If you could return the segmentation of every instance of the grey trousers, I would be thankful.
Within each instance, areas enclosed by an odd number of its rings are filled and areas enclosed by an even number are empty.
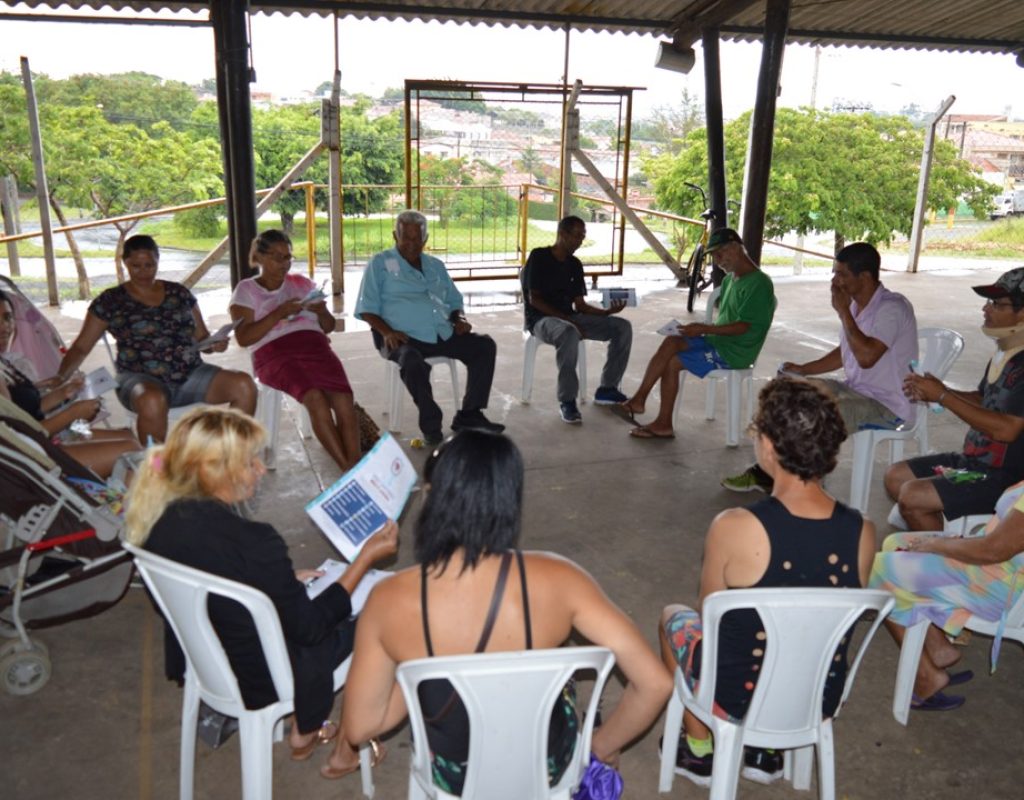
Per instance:
[[[581,330],[586,339],[609,342],[608,353],[601,375],[600,386],[618,388],[628,363],[632,340],[632,328],[628,321],[617,316],[603,316],[587,314],[574,314],[570,316],[571,324],[557,317],[545,317],[535,323],[531,333],[543,342],[554,346],[556,350],[556,364],[558,369],[557,396],[559,402],[575,401],[580,389],[576,369]]]

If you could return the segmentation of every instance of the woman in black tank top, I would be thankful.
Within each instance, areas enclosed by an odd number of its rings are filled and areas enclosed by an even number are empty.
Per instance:
[[[700,599],[722,589],[760,587],[861,587],[866,584],[875,547],[873,524],[826,493],[821,480],[834,469],[846,429],[835,402],[821,390],[806,381],[779,379],[771,381],[760,393],[758,412],[751,427],[759,464],[775,481],[772,495],[748,508],[727,510],[717,517],[707,535]],[[771,647],[755,610],[729,612],[721,623],[715,702],[722,716],[742,719],[748,708],[766,648]],[[663,610],[661,629],[662,652],[670,669],[680,666],[692,686],[700,678],[701,634],[699,611],[673,604]],[[710,730],[688,712],[685,717],[685,736],[680,742],[677,772],[704,786],[710,779],[711,753]],[[822,710],[825,717],[835,714],[845,680],[847,642],[844,638],[827,680]],[[746,776],[766,783],[781,775],[781,757],[748,752]]]
[[[629,618],[608,599],[588,574],[570,561],[552,554],[518,551],[524,467],[518,450],[508,437],[464,430],[438,447],[425,466],[425,501],[415,532],[415,566],[377,584],[361,616],[352,666],[347,683],[343,727],[354,743],[389,730],[405,719],[405,704],[393,677],[399,663],[428,656],[560,647],[575,629],[594,644],[611,648],[628,682],[622,699],[593,735],[592,752],[600,760],[614,764],[620,748],[643,732],[659,714],[671,690],[671,677]],[[450,794],[462,793],[469,754],[469,722],[460,698],[447,679],[421,683],[419,699],[426,725],[434,783]],[[548,729],[548,780],[555,786],[573,759],[578,727],[573,686],[568,685],[553,706]]]

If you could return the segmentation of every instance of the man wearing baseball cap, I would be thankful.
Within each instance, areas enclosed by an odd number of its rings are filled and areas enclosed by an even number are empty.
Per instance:
[[[642,439],[665,439],[674,437],[673,412],[679,385],[679,372],[684,369],[701,378],[716,369],[745,369],[753,365],[762,347],[774,315],[775,301],[772,281],[749,256],[738,233],[731,228],[720,228],[711,234],[705,249],[716,265],[727,273],[721,288],[718,316],[713,324],[693,323],[679,326],[679,335],[666,336],[649,362],[640,386],[634,395],[619,406],[630,418],[645,412],[647,398],[655,385],[660,383],[660,403],[657,416],[653,421],[633,428],[629,435]]]
[[[912,400],[940,404],[969,425],[962,453],[951,452],[918,457],[892,465],[885,475],[886,490],[897,503],[899,512],[910,530],[943,530],[943,517],[954,519],[965,515],[991,513],[999,497],[1006,488],[1024,478],[1024,370],[1024,266],[1003,274],[994,284],[973,287],[975,292],[985,298],[983,333],[995,342],[996,348],[976,391],[953,390],[931,375],[906,375],[903,392]]]

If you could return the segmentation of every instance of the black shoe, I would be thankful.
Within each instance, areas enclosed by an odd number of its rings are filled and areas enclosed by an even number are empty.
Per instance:
[[[578,424],[582,423],[582,416],[575,401],[569,401],[560,403],[560,416],[562,421],[569,424]]]
[[[779,751],[752,747],[745,747],[744,752],[744,765],[741,772],[743,778],[765,785],[769,785],[782,777],[784,764],[783,754]]]
[[[505,426],[500,424],[489,421],[480,410],[460,410],[452,420],[451,427],[453,431],[468,430],[479,430],[491,433],[500,433],[505,430]]]
[[[702,787],[709,787],[711,783],[711,778],[713,766],[713,753],[699,758],[691,751],[684,735],[680,735],[676,759],[675,773],[685,777],[695,784]],[[662,745],[662,740],[659,740],[659,753]]]
[[[443,441],[443,432],[440,430],[423,433],[423,440],[425,445],[429,447],[435,447]]]

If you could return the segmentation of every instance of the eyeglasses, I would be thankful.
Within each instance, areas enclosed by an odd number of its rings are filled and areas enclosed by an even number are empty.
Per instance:
[[[1003,308],[1001,309],[1010,308],[1014,308],[1013,302],[1009,300],[999,300],[987,299],[985,305],[990,306],[994,308]]]

